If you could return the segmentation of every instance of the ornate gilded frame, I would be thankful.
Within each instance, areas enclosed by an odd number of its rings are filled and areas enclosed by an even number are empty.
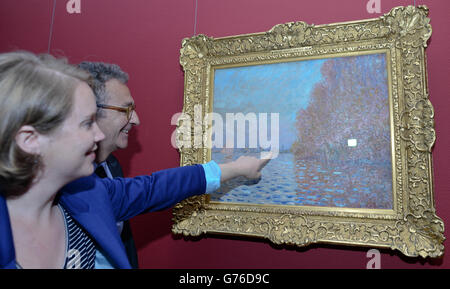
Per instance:
[[[211,70],[218,65],[230,64],[239,66],[243,63],[331,54],[343,54],[361,51],[376,50],[388,51],[388,65],[390,69],[390,87],[391,133],[394,203],[393,210],[322,208],[303,206],[256,206],[248,204],[210,203],[207,195],[189,198],[176,205],[173,211],[174,216],[173,233],[195,236],[205,233],[214,233],[261,237],[268,239],[273,243],[303,246],[313,243],[325,243],[397,249],[407,256],[438,257],[444,253],[444,222],[436,215],[434,201],[431,150],[435,141],[434,114],[428,95],[425,48],[432,31],[427,6],[394,7],[388,14],[374,19],[323,25],[312,25],[302,22],[294,22],[277,25],[267,32],[234,36],[216,39],[201,35],[183,40],[180,61],[185,73],[184,107],[183,112],[192,122],[179,118],[177,125],[177,142],[181,156],[181,166],[210,161],[210,148],[197,146],[193,143],[210,138],[207,126],[200,129],[194,125],[200,121],[195,115],[197,107],[202,107],[201,116],[211,111]],[[185,138],[187,134],[193,138],[188,138],[192,145],[186,145]]]

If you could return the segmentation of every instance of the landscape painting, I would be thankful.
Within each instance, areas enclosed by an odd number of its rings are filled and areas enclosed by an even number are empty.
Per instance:
[[[236,179],[223,183],[217,191],[189,198],[174,206],[172,232],[186,236],[214,234],[263,238],[275,244],[300,247],[315,244],[335,244],[376,248],[390,248],[410,257],[441,258],[444,253],[444,221],[436,215],[432,150],[437,138],[433,106],[429,98],[426,52],[432,32],[427,6],[393,7],[390,12],[377,18],[316,25],[300,21],[277,24],[268,31],[216,38],[200,34],[184,39],[180,51],[180,63],[184,71],[184,109],[177,123],[175,138],[178,144],[181,166],[206,163],[212,160],[222,164],[246,156],[271,159],[263,169],[260,180]]]
[[[393,209],[393,201],[389,89],[386,53],[374,53],[252,65],[246,66],[217,68],[214,72],[212,110],[224,119],[231,115],[256,116],[257,125],[249,123],[255,118],[246,118],[244,141],[226,139],[227,131],[236,129],[236,123],[224,122],[221,141],[215,142],[211,150],[211,159],[221,163],[237,159],[241,155],[260,156],[261,151],[275,151],[275,156],[262,171],[262,177],[258,182],[239,179],[223,184],[219,190],[211,194],[210,202],[217,202],[274,205],[382,209]],[[252,133],[257,135],[257,144],[249,140]],[[216,141],[219,130],[215,130],[211,138]],[[262,130],[261,118],[269,129]],[[261,145],[261,140],[266,138],[266,145]]]

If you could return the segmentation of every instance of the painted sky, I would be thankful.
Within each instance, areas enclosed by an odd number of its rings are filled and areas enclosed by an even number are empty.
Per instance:
[[[289,148],[296,139],[295,123],[296,113],[300,108],[306,108],[309,102],[310,94],[316,83],[320,82],[323,79],[320,71],[322,65],[327,59],[320,59],[316,60],[309,60],[231,68],[215,69],[214,90],[214,102],[213,104],[214,112],[221,114],[225,121],[225,113],[236,113],[241,111],[244,115],[250,112],[257,113],[279,113],[280,129],[280,149]]]

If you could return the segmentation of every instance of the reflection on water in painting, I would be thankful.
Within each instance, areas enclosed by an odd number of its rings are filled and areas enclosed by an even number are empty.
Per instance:
[[[211,201],[255,204],[278,205],[313,206],[360,208],[392,209],[392,183],[379,180],[391,180],[391,163],[377,164],[371,162],[353,161],[330,164],[324,164],[315,160],[296,160],[293,153],[280,153],[276,159],[271,160],[263,170],[261,180],[257,183],[241,178],[236,179],[226,183],[216,192],[211,195]],[[235,151],[232,157],[213,151],[212,159],[219,163],[235,159],[241,155],[252,155],[247,153]]]

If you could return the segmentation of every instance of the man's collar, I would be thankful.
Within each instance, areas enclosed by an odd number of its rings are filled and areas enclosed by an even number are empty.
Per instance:
[[[113,177],[108,165],[106,161],[104,161],[98,164],[94,163],[94,171],[96,170],[98,166],[102,166],[104,168],[106,175],[109,179],[113,179]]]

